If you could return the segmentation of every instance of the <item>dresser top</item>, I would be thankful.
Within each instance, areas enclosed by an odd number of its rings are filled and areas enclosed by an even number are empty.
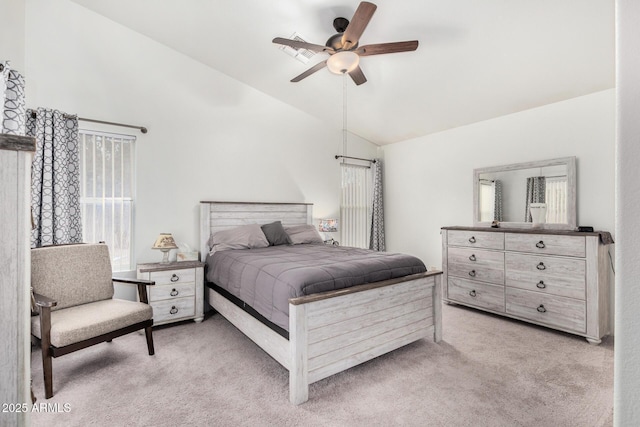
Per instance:
[[[600,236],[600,241],[604,244],[613,244],[614,242],[610,232],[603,231],[581,232],[570,230],[560,230],[536,228],[504,228],[500,227],[496,228],[490,227],[447,226],[440,229],[447,230],[474,231],[491,232],[516,233],[523,234],[563,235],[572,236]]]

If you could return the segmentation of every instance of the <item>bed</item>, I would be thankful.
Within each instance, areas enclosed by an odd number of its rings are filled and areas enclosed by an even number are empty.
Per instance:
[[[245,309],[222,290],[215,287],[205,287],[205,298],[212,307],[289,371],[290,401],[296,405],[308,401],[308,385],[430,335],[438,343],[441,338],[441,274],[440,270],[421,273],[357,285],[352,287],[290,298],[288,304],[288,330],[283,334],[251,310]],[[204,258],[209,252],[208,242],[212,233],[248,224],[264,224],[279,220],[286,226],[312,223],[312,205],[305,203],[246,203],[201,201],[201,252]]]

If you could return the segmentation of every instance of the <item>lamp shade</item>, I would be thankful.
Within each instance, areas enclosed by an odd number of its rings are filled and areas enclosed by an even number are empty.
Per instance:
[[[328,59],[326,64],[329,71],[335,74],[341,74],[348,73],[354,70],[359,64],[359,55],[353,52],[349,51],[341,51],[333,55]]]
[[[320,220],[319,231],[322,232],[337,232],[338,230],[338,219],[322,219]]]
[[[160,233],[159,237],[158,237],[153,246],[152,249],[158,249],[162,250],[177,249],[178,247],[175,242],[171,234],[172,233]]]

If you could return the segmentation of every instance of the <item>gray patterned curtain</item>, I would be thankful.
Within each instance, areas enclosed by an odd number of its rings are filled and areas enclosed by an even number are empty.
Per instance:
[[[32,231],[31,246],[37,247],[55,244],[78,243],[82,242],[80,207],[79,201],[80,191],[80,183],[78,141],[78,124],[77,117],[68,115],[56,110],[38,108],[36,112],[28,109],[26,119],[27,134],[36,138],[36,150],[32,165],[32,212],[35,227]]]
[[[385,251],[384,215],[383,208],[383,168],[381,159],[376,159],[372,166],[373,170],[373,202],[371,226],[369,249],[380,251]]]
[[[25,135],[25,109],[24,80],[20,73],[10,68],[10,61],[0,61],[0,73],[2,77],[2,82],[0,86],[3,95],[2,100],[3,104],[1,133],[19,135]]]
[[[544,176],[540,176],[538,177],[531,177],[527,178],[526,187],[526,197],[525,218],[525,222],[532,222],[532,218],[530,212],[530,203],[544,203],[545,201],[546,180]]]
[[[503,204],[502,185],[501,181],[496,179],[494,182],[494,220],[501,222],[503,221]]]

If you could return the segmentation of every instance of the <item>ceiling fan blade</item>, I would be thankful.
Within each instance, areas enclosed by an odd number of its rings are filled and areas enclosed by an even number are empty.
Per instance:
[[[367,80],[361,68],[358,65],[353,71],[349,72],[349,74],[356,85],[360,85],[366,82]]]
[[[313,44],[305,42],[278,37],[277,37],[272,40],[273,43],[278,44],[289,46],[296,49],[306,49],[315,52],[327,52],[331,54],[335,53],[334,49],[326,46]]]
[[[394,42],[368,45],[362,46],[356,49],[354,52],[361,56],[366,56],[401,52],[412,51],[416,50],[419,44],[417,40],[412,41]]]
[[[326,61],[327,63],[326,59],[325,61],[319,63],[315,65],[301,74],[295,77],[290,81],[292,82],[298,82],[303,79],[323,68],[326,67]]]
[[[375,4],[364,1],[360,3],[344,33],[342,39],[342,48],[346,50],[350,49],[357,44],[361,36],[377,8]]]

